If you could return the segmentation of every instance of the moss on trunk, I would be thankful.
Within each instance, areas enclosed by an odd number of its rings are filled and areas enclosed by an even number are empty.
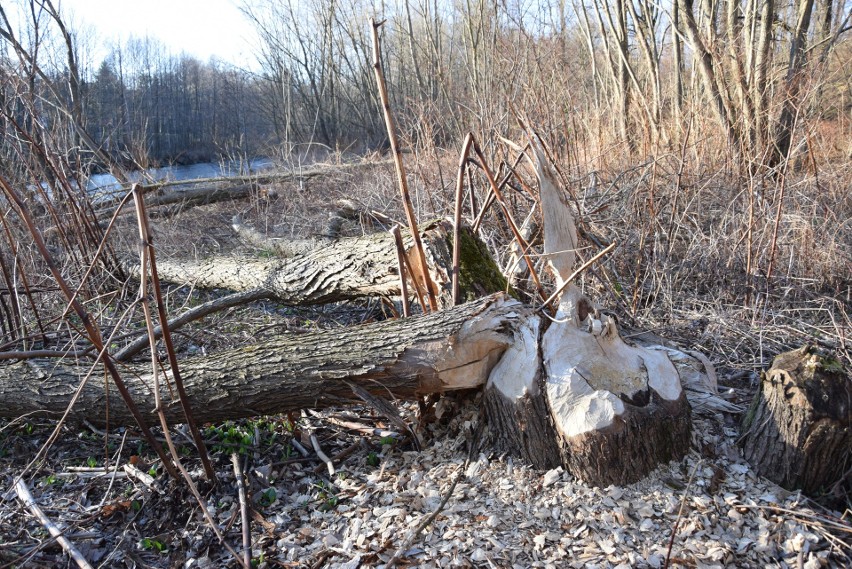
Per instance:
[[[506,292],[516,298],[517,294],[510,285],[493,258],[485,243],[476,237],[469,228],[465,227],[460,232],[459,287],[461,299],[466,302],[496,292]],[[451,233],[448,240],[450,248],[454,246],[452,234]]]

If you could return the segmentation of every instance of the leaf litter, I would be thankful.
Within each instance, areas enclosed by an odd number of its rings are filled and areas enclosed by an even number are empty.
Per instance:
[[[794,492],[789,492],[756,475],[740,457],[729,416],[695,413],[692,451],[681,461],[663,465],[639,482],[627,486],[590,487],[559,468],[539,473],[512,457],[481,452],[467,462],[472,427],[479,419],[476,399],[460,402],[447,421],[426,426],[423,449],[417,453],[385,427],[372,434],[382,422],[363,409],[302,414],[297,428],[237,449],[246,471],[251,504],[252,558],[255,567],[381,568],[395,557],[401,567],[610,568],[841,567],[850,566],[852,531],[849,516],[827,510]],[[86,454],[103,445],[103,439],[86,431],[60,443],[30,483],[39,505],[93,565],[107,567],[168,567],[205,568],[238,566],[203,520],[189,492],[137,458],[129,465],[129,452],[114,457],[112,467],[73,467]],[[0,566],[45,567],[68,565],[64,552],[5,486],[0,511]],[[233,472],[227,467],[230,451],[217,452],[213,441],[218,484],[206,483],[199,463],[192,472],[210,512],[234,549],[240,550],[240,509]],[[307,458],[294,450],[293,441],[312,437],[335,465],[334,476],[307,443]],[[5,443],[17,443],[16,453],[38,444],[38,430],[25,437],[5,430]],[[411,532],[437,510],[455,481],[455,489],[438,515],[415,536]],[[3,456],[4,484],[13,481],[15,461]],[[414,404],[401,404],[401,415],[413,418]],[[272,420],[254,433],[273,431]],[[359,420],[370,427],[358,432],[353,428]]]

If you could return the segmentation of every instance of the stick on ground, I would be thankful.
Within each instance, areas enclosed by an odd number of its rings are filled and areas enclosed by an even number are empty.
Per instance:
[[[63,549],[75,562],[82,569],[93,569],[89,563],[68,539],[62,535],[62,530],[57,527],[44,513],[36,503],[26,484],[23,480],[18,480],[15,487],[18,497],[27,507],[39,521],[57,541]]]

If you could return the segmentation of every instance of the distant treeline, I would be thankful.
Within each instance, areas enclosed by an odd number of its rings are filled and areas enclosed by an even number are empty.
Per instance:
[[[720,140],[714,147],[746,158],[751,163],[773,167],[809,135],[806,127],[827,118],[841,121],[840,131],[848,130],[850,99],[849,3],[832,0],[677,0],[660,4],[652,0],[551,0],[469,1],[407,0],[388,4],[371,0],[245,1],[242,10],[258,32],[257,61],[246,68],[169,54],[153,40],[135,39],[115,47],[94,69],[80,68],[77,37],[48,0],[18,0],[36,7],[25,42],[0,18],[0,111],[7,142],[40,137],[67,118],[78,122],[107,155],[137,162],[198,161],[229,153],[256,154],[309,142],[359,151],[384,146],[386,138],[373,75],[370,14],[381,20],[382,61],[397,120],[409,146],[455,145],[468,130],[487,136],[507,132],[513,123],[513,108],[525,113],[566,153],[581,146],[607,156],[644,155],[675,149],[684,137]],[[69,148],[87,149],[77,139],[79,131],[66,126]]]
[[[269,94],[264,93],[266,84],[263,78],[228,64],[213,60],[205,63],[187,55],[169,56],[153,40],[133,40],[111,52],[90,79],[82,81],[83,113],[86,128],[106,152],[115,157],[125,156],[135,161],[190,163],[209,161],[230,153],[255,154],[263,151],[265,146],[282,141],[282,133],[275,131],[275,125],[264,106]]]

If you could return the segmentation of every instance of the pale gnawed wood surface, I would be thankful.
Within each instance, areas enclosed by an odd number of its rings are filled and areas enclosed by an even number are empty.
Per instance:
[[[615,320],[601,313],[575,284],[568,282],[576,259],[577,232],[570,207],[540,144],[533,138],[536,171],[539,179],[544,228],[544,250],[558,287],[565,285],[555,317],[542,334],[539,326],[520,338],[491,374],[485,399],[499,446],[513,450],[540,469],[560,464],[568,471],[591,485],[622,484],[639,480],[661,464],[684,457],[690,446],[690,407],[682,388],[677,369],[663,352],[626,344],[620,337]]]

